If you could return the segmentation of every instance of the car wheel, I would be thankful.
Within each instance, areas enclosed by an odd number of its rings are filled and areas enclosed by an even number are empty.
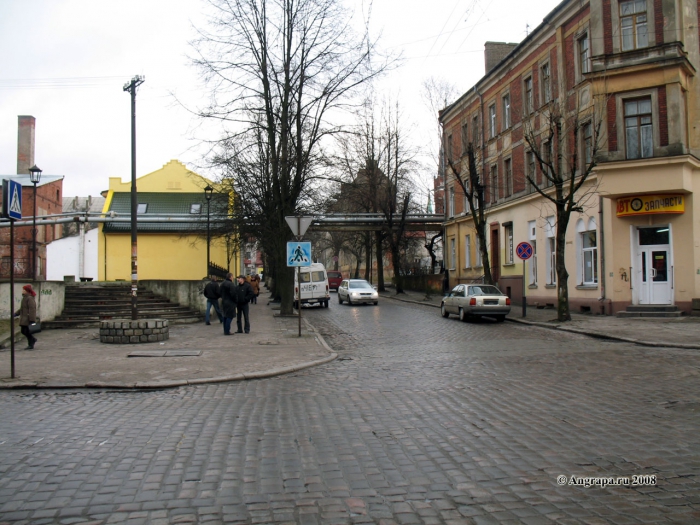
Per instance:
[[[343,301],[339,293],[338,296],[338,302],[339,304],[343,304]]]
[[[374,301],[374,303],[373,303],[375,306],[378,305],[378,301]]]
[[[353,304],[351,299],[350,296],[348,296],[347,301],[348,305],[352,305]]]
[[[500,323],[500,322],[504,322],[506,317],[505,315],[500,315],[496,316],[496,321]]]
[[[447,311],[444,303],[442,303],[441,308],[441,313],[442,317],[447,318],[449,317],[449,313]]]
[[[468,317],[466,313],[463,308],[460,308],[459,311],[459,317],[460,321],[466,322]]]

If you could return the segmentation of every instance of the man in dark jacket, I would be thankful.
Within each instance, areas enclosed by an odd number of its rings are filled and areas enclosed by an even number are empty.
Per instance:
[[[214,308],[220,323],[223,323],[224,316],[222,314],[219,304],[220,294],[219,285],[215,277],[205,286],[203,293],[207,300],[205,316],[205,324],[210,326],[210,311],[213,305]]]
[[[243,275],[237,276],[238,284],[236,288],[237,326],[237,333],[243,333],[243,328],[245,329],[245,333],[250,333],[249,312],[249,304],[254,295],[251,285],[248,283]],[[244,327],[242,325],[242,316],[244,316]]]
[[[233,274],[228,272],[226,279],[220,287],[220,291],[222,302],[222,306],[224,321],[223,320],[224,335],[231,335],[230,329],[233,318],[236,314],[236,285],[232,282]]]

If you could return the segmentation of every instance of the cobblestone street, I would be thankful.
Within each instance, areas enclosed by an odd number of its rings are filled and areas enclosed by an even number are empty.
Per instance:
[[[642,347],[511,323],[442,319],[437,309],[382,299],[379,306],[339,306],[334,297],[330,308],[304,308],[303,313],[341,357],[333,362],[277,378],[153,391],[24,390],[0,392],[0,523],[124,523],[135,524],[212,523],[391,524],[700,523],[700,395],[697,388],[700,372],[700,352],[692,350]],[[629,478],[629,485],[587,487],[573,484],[571,478]]]

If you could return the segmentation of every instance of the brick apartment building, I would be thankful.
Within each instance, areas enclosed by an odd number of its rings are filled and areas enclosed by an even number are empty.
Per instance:
[[[456,173],[466,173],[468,144],[475,148],[478,170],[484,187],[488,250],[495,280],[516,300],[522,299],[523,267],[513,250],[522,240],[532,243],[536,254],[527,264],[525,278],[529,303],[557,305],[553,206],[536,190],[552,193],[535,155],[572,166],[577,180],[594,159],[596,166],[577,195],[588,195],[580,211],[573,214],[567,231],[566,260],[571,310],[613,314],[633,305],[673,305],[689,313],[693,299],[700,296],[700,224],[695,216],[700,200],[693,197],[697,187],[700,192],[700,132],[698,109],[700,98],[697,75],[700,68],[699,3],[695,0],[567,0],[559,4],[534,31],[518,44],[486,43],[486,76],[439,114],[443,130],[443,153],[455,168],[446,170],[445,190],[446,212],[444,253],[451,285],[479,278],[483,273],[475,232]],[[548,134],[549,116],[559,109],[561,117],[578,119],[577,133]]]
[[[31,116],[19,116],[17,170],[17,174],[1,175],[0,179],[13,179],[22,185],[22,221],[32,220],[35,205],[34,194],[34,186],[29,177],[29,169],[34,166],[35,132],[35,118]],[[36,203],[37,217],[62,213],[62,198],[63,176],[42,174],[40,181],[36,187]],[[14,276],[23,279],[33,279],[32,255],[33,251],[33,227],[29,226],[19,226],[14,228]],[[62,225],[37,225],[36,240],[36,279],[41,280],[46,279],[46,268],[47,262],[46,245],[62,236]],[[10,227],[0,228],[0,279],[7,279],[10,275]]]

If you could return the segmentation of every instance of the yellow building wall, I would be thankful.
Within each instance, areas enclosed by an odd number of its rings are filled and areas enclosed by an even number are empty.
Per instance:
[[[207,272],[206,251],[206,236],[182,236],[177,233],[138,233],[137,246],[138,279],[197,280],[204,278]],[[137,191],[159,193],[200,193],[206,185],[217,186],[213,182],[193,172],[178,160],[172,160],[159,169],[137,179]],[[98,240],[98,273],[100,281],[131,280],[131,233],[104,233],[100,222]],[[210,244],[210,258],[212,263],[227,268],[226,246],[220,239],[212,238]],[[131,182],[124,182],[118,177],[110,177],[109,188],[103,212],[109,210],[114,192],[131,192]],[[240,258],[238,252],[230,263],[229,270],[236,275],[240,270]]]

